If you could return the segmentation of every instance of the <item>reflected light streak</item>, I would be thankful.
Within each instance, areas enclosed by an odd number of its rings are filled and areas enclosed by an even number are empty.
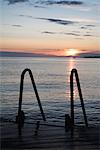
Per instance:
[[[67,71],[71,72],[72,69],[75,68],[75,59],[74,58],[70,58],[69,61],[69,65],[68,63],[69,70]]]
[[[74,67],[75,69],[75,59],[74,58],[70,58],[69,60],[68,67],[68,79],[67,83],[70,83],[70,77],[71,71]],[[73,79],[74,87],[74,97],[76,97],[77,99],[78,95],[78,94],[76,82],[75,76]],[[70,98],[70,93],[69,96]]]
[[[71,71],[74,67],[75,69],[75,59],[71,57],[69,60],[68,67],[68,83],[70,83],[70,77]],[[75,81],[74,80],[74,82],[75,82]]]

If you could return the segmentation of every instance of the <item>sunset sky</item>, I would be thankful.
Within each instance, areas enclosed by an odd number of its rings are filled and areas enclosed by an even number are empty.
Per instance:
[[[100,52],[100,0],[77,0],[73,1],[69,0],[0,0],[1,21],[0,26],[0,30],[1,34],[0,39],[1,40],[0,49],[2,51],[15,51],[26,52],[41,53],[59,55],[66,55],[70,48],[71,49],[76,49],[80,52],[91,52]]]

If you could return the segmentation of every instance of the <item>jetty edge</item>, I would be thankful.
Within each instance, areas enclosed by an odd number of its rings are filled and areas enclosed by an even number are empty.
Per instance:
[[[86,128],[88,127],[82,126],[75,126],[74,131],[74,135],[72,139],[70,132],[70,130],[66,132],[64,126],[60,126],[60,125],[57,126],[46,123],[39,122],[39,126],[37,129],[37,123],[24,123],[24,125],[21,130],[21,132],[19,131],[18,124],[17,124],[13,122],[1,122],[0,126],[1,136],[1,150],[10,150],[27,149],[42,150],[40,149],[47,150],[70,150],[99,150],[100,148],[100,126],[93,126]]]

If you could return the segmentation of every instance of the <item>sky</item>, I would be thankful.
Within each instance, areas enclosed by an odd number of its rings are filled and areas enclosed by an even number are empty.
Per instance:
[[[100,52],[100,0],[0,0],[0,9],[1,13],[0,20],[0,42],[1,40],[0,49],[2,51],[10,51],[27,52],[40,53],[58,55],[60,56],[65,55],[66,51],[70,49],[76,49],[80,52]]]

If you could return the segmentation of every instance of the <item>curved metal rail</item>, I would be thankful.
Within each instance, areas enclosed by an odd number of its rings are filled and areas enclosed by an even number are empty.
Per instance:
[[[23,115],[23,111],[21,111],[22,103],[23,90],[24,80],[25,73],[28,72],[30,76],[34,91],[37,99],[41,114],[44,121],[46,121],[46,118],[42,107],[38,92],[36,86],[33,76],[32,71],[30,69],[26,68],[22,73],[21,75],[20,86],[19,100],[18,114],[18,118],[16,119],[20,118],[21,120],[20,116]]]
[[[79,95],[82,109],[85,123],[86,127],[88,127],[88,123],[85,109],[83,98],[80,84],[78,73],[76,69],[72,69],[70,77],[70,93],[71,107],[71,124],[73,129],[74,125],[74,92],[73,77],[75,73],[75,75],[76,81]]]

